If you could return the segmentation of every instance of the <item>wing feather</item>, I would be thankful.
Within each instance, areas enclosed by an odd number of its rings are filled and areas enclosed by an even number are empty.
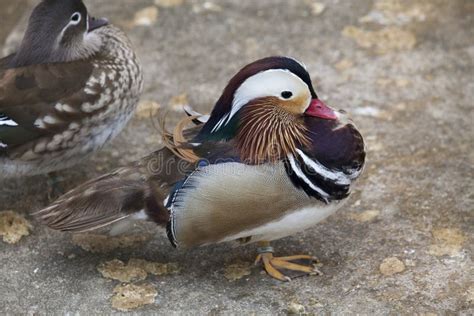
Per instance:
[[[80,111],[80,107],[83,102],[92,102],[100,96],[90,95],[82,92],[93,72],[93,65],[87,61],[78,61],[69,63],[36,65],[19,68],[5,68],[5,59],[0,62],[3,67],[0,71],[0,117],[7,117],[10,121],[15,122],[15,126],[0,125],[0,141],[5,144],[11,149],[47,135],[56,133],[69,125],[62,112],[57,109],[57,104],[67,104],[72,108],[77,108],[78,120],[85,115]],[[72,113],[65,113],[70,117]],[[38,121],[41,117],[45,120]]]

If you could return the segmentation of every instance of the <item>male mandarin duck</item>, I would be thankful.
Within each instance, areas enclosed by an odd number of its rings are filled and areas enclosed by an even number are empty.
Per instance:
[[[131,117],[137,104],[142,88],[142,71],[129,39],[123,32],[108,23],[106,19],[97,19],[89,16],[87,9],[81,0],[42,0],[35,8],[31,15],[25,35],[17,52],[0,60],[0,178],[47,173],[72,166],[100,148],[119,133]]]
[[[272,277],[281,280],[290,280],[280,270],[284,269],[311,273],[315,271],[313,267],[291,262],[300,259],[313,259],[309,256],[274,257],[269,242],[293,234],[311,227],[336,211],[349,196],[352,185],[363,169],[365,158],[363,138],[351,121],[341,112],[335,111],[318,99],[307,71],[301,62],[285,57],[270,57],[253,62],[241,70],[232,78],[209,116],[194,115],[180,122],[173,134],[164,133],[165,147],[136,162],[84,184],[65,195],[49,207],[37,213],[41,220],[53,229],[76,232],[83,232],[110,226],[112,230],[123,229],[130,221],[143,219],[155,222],[160,227],[165,228],[171,244],[176,247],[193,247],[235,241],[241,244],[260,243],[258,259]],[[191,120],[204,125],[182,130]]]

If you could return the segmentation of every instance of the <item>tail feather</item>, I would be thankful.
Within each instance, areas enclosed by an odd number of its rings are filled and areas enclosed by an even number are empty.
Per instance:
[[[45,224],[51,228],[57,230],[75,232],[84,232],[98,229],[107,226],[125,219],[143,210],[145,206],[145,196],[146,182],[138,175],[134,174],[131,169],[123,168],[115,172],[90,181],[80,186],[63,196],[48,207],[34,214]]]
[[[201,127],[184,128],[197,117],[193,116],[185,118],[179,122],[173,133],[167,132],[165,128],[165,117],[161,116],[160,126],[162,133],[164,144],[163,148],[128,166],[85,183],[67,193],[52,204],[34,214],[39,220],[51,228],[56,230],[74,232],[85,232],[98,229],[107,226],[124,226],[128,220],[150,220],[161,226],[166,226],[169,219],[169,213],[163,202],[171,189],[188,172],[193,170],[194,162],[199,159],[191,148],[185,146],[188,140],[194,138]],[[167,168],[158,168],[157,164],[161,163]],[[113,227],[108,227],[113,231]]]

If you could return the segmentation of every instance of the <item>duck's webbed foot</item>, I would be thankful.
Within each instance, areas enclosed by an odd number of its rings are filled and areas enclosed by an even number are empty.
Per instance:
[[[280,270],[287,270],[299,272],[310,275],[318,275],[322,273],[313,265],[305,265],[297,263],[291,261],[304,260],[311,262],[317,262],[317,258],[307,255],[299,255],[280,257],[274,257],[273,252],[273,247],[270,246],[268,242],[261,242],[258,249],[258,255],[256,259],[255,264],[262,262],[264,268],[267,273],[274,278],[283,281],[289,281],[292,279],[290,277],[282,273]]]

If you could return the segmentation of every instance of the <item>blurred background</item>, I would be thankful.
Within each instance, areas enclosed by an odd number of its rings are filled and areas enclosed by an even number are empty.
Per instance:
[[[188,102],[199,111],[209,112],[229,79],[244,65],[259,58],[275,54],[293,56],[307,65],[319,96],[331,106],[348,111],[366,139],[369,164],[345,208],[311,230],[274,243],[279,255],[309,252],[319,258],[322,275],[302,278],[284,284],[271,279],[252,266],[256,247],[232,248],[222,245],[187,251],[176,251],[170,247],[168,241],[156,235],[153,226],[137,231],[137,235],[109,239],[99,236],[72,236],[47,230],[27,214],[49,204],[47,176],[0,181],[0,257],[0,310],[1,314],[102,313],[131,310],[145,313],[228,314],[323,314],[418,314],[473,313],[474,295],[473,235],[474,175],[474,1],[470,0],[331,0],[210,0],[85,0],[91,15],[104,16],[127,32],[135,46],[145,70],[145,90],[137,114],[121,135],[94,157],[74,168],[60,173],[65,190],[141,157],[160,146],[160,138],[154,124],[156,109],[168,109],[175,123],[182,115],[181,106]],[[31,0],[0,0],[0,50],[3,56],[15,50],[22,36],[31,9],[38,2]]]

